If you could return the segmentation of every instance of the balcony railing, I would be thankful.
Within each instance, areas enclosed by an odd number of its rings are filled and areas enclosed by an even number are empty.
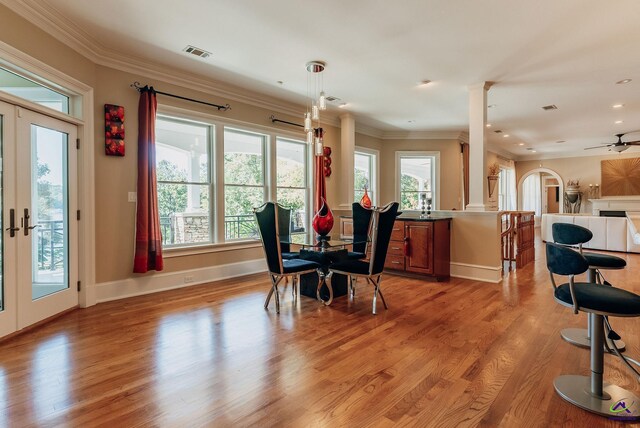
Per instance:
[[[38,269],[41,271],[46,270],[53,271],[63,268],[65,256],[64,227],[64,220],[56,220],[42,221],[38,221],[37,234],[38,238],[37,243]]]

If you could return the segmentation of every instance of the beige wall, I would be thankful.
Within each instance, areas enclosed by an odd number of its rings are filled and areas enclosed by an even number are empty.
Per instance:
[[[579,157],[521,161],[516,162],[516,173],[518,183],[526,173],[539,167],[550,169],[559,174],[565,184],[569,180],[580,179],[581,189],[585,193],[583,196],[583,203],[581,207],[581,212],[592,213],[591,203],[587,201],[588,184],[601,184],[601,161],[604,160],[640,157],[640,153],[621,153],[596,156],[585,156]]]

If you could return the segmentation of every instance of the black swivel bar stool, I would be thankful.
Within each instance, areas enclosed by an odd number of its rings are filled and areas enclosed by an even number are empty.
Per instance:
[[[589,263],[584,256],[570,248],[547,242],[546,247],[547,264],[554,290],[555,300],[562,305],[572,308],[576,314],[580,311],[588,313],[590,321],[590,366],[591,372],[590,376],[569,375],[561,375],[554,380],[555,391],[565,400],[579,407],[597,414],[621,420],[640,420],[640,398],[631,392],[620,387],[603,381],[604,363],[605,317],[640,317],[640,296],[625,290],[595,283],[576,283],[573,276],[586,272],[589,268]],[[569,282],[561,285],[556,284],[553,274],[569,276]],[[623,355],[619,354],[620,358],[638,375]]]
[[[623,269],[626,265],[626,261],[619,257],[611,255],[587,252],[582,252],[582,245],[590,241],[594,234],[587,228],[577,225],[569,223],[556,223],[552,225],[552,233],[554,242],[559,244],[573,246],[577,245],[581,254],[583,255],[589,264],[589,268],[587,271],[587,283],[597,283],[598,270],[608,270]],[[566,328],[561,331],[561,335],[563,339],[572,344],[580,347],[589,348],[591,343],[589,329],[571,328]],[[625,343],[620,340],[616,340],[615,345],[621,351],[625,349]],[[588,324],[592,320],[588,318]]]

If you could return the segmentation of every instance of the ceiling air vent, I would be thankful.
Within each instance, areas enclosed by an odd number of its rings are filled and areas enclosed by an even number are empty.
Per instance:
[[[504,131],[500,130],[495,130],[494,132],[498,134],[500,134]]]
[[[556,110],[559,108],[555,105],[546,105],[548,106],[543,106],[542,109],[547,111],[550,110]]]
[[[326,100],[330,102],[332,102],[340,100],[340,98],[333,96],[326,96]]]
[[[189,45],[183,49],[183,51],[199,57],[202,58],[206,58],[210,56],[211,52],[206,51],[202,49],[195,47],[191,45]]]

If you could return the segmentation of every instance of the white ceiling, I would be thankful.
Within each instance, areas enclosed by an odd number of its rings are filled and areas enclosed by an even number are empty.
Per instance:
[[[384,131],[466,131],[468,126],[468,86],[485,80],[495,82],[489,93],[488,119],[493,130],[500,129],[511,137],[507,138],[491,133],[491,145],[520,158],[607,153],[605,148],[583,152],[582,148],[616,141],[613,134],[640,130],[640,0],[542,0],[527,2],[508,0],[408,0],[397,2],[378,0],[273,0],[269,1],[245,0],[116,0],[93,2],[82,0],[32,0],[47,19],[76,27],[82,38],[109,52],[174,68],[302,105],[306,93],[307,73],[303,65],[310,60],[325,60],[324,85],[326,93],[339,97],[362,124]],[[213,53],[206,61],[181,51],[188,43]],[[434,82],[426,87],[416,87],[423,78]],[[543,111],[541,106],[555,104],[559,110]],[[634,79],[630,84],[616,85],[617,80]],[[625,139],[640,140],[640,131]],[[624,103],[624,109],[612,109],[615,103]],[[535,148],[538,153],[530,155],[526,148]],[[14,2],[2,1],[10,7]]]

